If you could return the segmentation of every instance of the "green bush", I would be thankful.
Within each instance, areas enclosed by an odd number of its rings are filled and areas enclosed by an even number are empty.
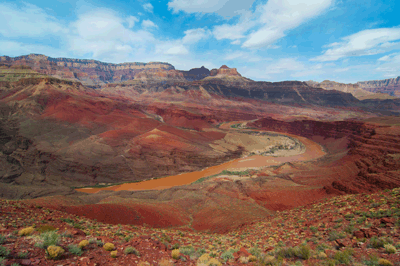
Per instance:
[[[258,258],[258,256],[259,258],[262,252],[261,249],[257,246],[253,246],[255,247],[252,247],[249,251],[252,255]]]
[[[1,244],[5,243],[6,239],[6,237],[0,234],[0,244]]]
[[[6,247],[2,246],[0,246],[0,257],[7,257],[10,253],[10,252]]]
[[[234,258],[233,255],[234,251],[232,250],[228,250],[224,252],[221,255],[221,257],[224,261],[225,262],[229,260],[229,259],[233,259]]]
[[[187,246],[179,248],[180,253],[188,256],[193,255],[191,254],[195,253],[195,251],[194,247],[190,246]]]
[[[384,245],[385,251],[389,254],[393,254],[397,252],[397,251],[396,247],[390,244],[386,244]]]
[[[79,256],[81,256],[83,253],[82,249],[77,245],[71,244],[72,245],[68,245],[68,251],[72,254]]]
[[[352,260],[353,250],[349,249],[348,249],[345,250],[336,252],[334,256],[334,259],[338,262],[342,264],[349,265],[351,264]]]
[[[391,239],[382,237],[379,238],[375,236],[371,238],[369,243],[368,246],[369,247],[376,248],[376,249],[384,247],[385,244],[393,244],[393,241]]]
[[[290,247],[286,248],[282,248],[276,251],[275,254],[278,257],[287,258],[291,258],[295,257],[296,254],[294,248]]]
[[[26,259],[28,257],[29,253],[30,252],[22,252],[22,251],[18,253],[17,257],[21,259]]]
[[[124,254],[128,255],[126,254],[135,254],[136,256],[140,256],[140,252],[133,247],[127,247],[126,249],[125,247]]]
[[[311,256],[311,252],[310,248],[306,245],[301,245],[295,248],[295,255],[300,258],[304,260],[308,260]]]
[[[338,233],[337,231],[330,231],[328,235],[328,239],[329,241],[333,241],[339,239],[345,238],[346,236],[345,234],[341,232],[342,233]]]
[[[39,242],[35,244],[35,246],[43,249],[47,249],[50,246],[56,246],[59,242],[59,235],[54,231],[48,231],[50,232],[45,232],[41,234],[39,238]]]

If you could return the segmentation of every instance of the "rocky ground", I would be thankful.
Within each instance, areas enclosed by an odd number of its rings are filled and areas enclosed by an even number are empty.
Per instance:
[[[262,220],[224,234],[210,234],[183,229],[155,229],[148,226],[111,225],[75,216],[56,210],[47,208],[30,201],[1,200],[0,237],[0,265],[191,265],[371,265],[400,265],[400,188],[372,194],[347,195],[330,198],[288,211],[277,212],[275,217]],[[53,252],[51,246],[59,247],[57,253]]]

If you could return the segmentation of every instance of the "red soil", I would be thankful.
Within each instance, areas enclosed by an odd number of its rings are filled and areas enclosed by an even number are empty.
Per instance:
[[[99,204],[76,206],[67,206],[62,208],[62,210],[68,213],[86,217],[91,219],[95,219],[102,222],[112,224],[133,224],[138,225],[147,224],[153,227],[160,227],[181,226],[187,223],[188,219],[184,217],[178,209],[166,204],[159,203],[151,205],[142,203],[136,204],[129,203],[128,205],[116,204]]]

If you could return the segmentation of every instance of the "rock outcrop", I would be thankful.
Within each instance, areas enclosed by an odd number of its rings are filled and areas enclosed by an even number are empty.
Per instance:
[[[53,58],[43,55],[31,54],[26,56],[12,57],[4,56],[0,57],[0,62],[7,63],[14,65],[25,65],[29,66],[34,70],[40,73],[49,75],[58,78],[68,79],[81,82],[86,85],[93,86],[100,86],[108,83],[119,82],[134,79],[137,74],[144,70],[169,71],[176,70],[171,64],[159,62],[141,63],[124,63],[118,64],[106,63],[95,60],[61,58]]]
[[[191,81],[200,80],[209,76],[210,76],[210,70],[203,66],[200,68],[195,68],[191,69],[188,71],[181,71],[186,80]]]
[[[372,92],[377,92],[386,93],[392,96],[400,97],[400,76],[396,78],[387,79],[383,80],[375,80],[358,82],[357,84],[362,88],[365,90]]]

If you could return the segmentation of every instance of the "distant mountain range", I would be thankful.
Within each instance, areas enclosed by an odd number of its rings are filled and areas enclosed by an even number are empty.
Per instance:
[[[95,60],[60,58],[54,58],[38,54],[31,54],[17,57],[12,57],[4,56],[0,57],[0,63],[14,65],[25,65],[30,67],[39,73],[49,75],[58,78],[81,82],[84,85],[94,87],[100,87],[110,83],[118,83],[135,80],[148,83],[169,82],[178,82],[197,81],[205,79],[222,79],[239,82],[250,82],[251,80],[241,76],[235,68],[230,68],[224,65],[219,69],[214,69],[210,70],[204,67],[196,68],[187,71],[181,70],[176,70],[174,66],[168,63],[162,62],[139,63],[141,62],[115,64],[102,62]],[[400,97],[400,77],[382,80],[363,81],[355,84],[345,84],[327,80],[320,83],[313,81],[307,81],[308,85],[315,88],[322,88],[328,90],[336,90],[348,93],[361,100],[368,99],[391,99],[392,97]]]

